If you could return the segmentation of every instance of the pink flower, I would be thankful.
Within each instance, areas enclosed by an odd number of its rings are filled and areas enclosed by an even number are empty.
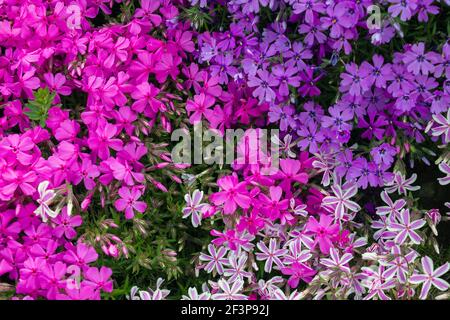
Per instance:
[[[212,244],[208,244],[208,251],[210,255],[205,254],[201,252],[200,257],[199,256],[200,261],[206,261],[207,263],[205,267],[204,267],[207,272],[210,273],[214,270],[218,270],[217,271],[218,274],[222,274],[224,270],[223,265],[228,263],[228,261],[225,257],[227,252],[227,249],[221,246],[217,251],[216,247]]]
[[[137,85],[135,90],[131,94],[132,98],[136,100],[132,106],[133,111],[142,112],[149,106],[152,113],[156,113],[161,110],[163,112],[165,108],[162,102],[157,99],[156,98],[160,91],[154,85],[147,82],[140,83],[142,84]]]
[[[144,201],[138,201],[142,194],[138,189],[134,188],[123,187],[119,189],[119,193],[120,199],[116,200],[114,204],[116,209],[120,211],[125,211],[125,217],[128,219],[132,219],[134,216],[134,210],[135,210],[141,213],[145,212],[147,205]]]
[[[272,266],[274,262],[279,268],[283,268],[283,264],[281,258],[289,252],[285,249],[279,249],[277,242],[275,238],[271,238],[269,242],[269,247],[267,247],[265,243],[261,241],[257,243],[257,247],[262,252],[257,252],[256,255],[257,260],[261,261],[261,260],[265,261],[264,271],[268,273],[272,272]]]
[[[67,263],[74,264],[82,268],[83,268],[88,264],[97,260],[98,256],[94,248],[81,242],[79,242],[76,247],[74,247],[67,251],[64,255],[64,259]]]
[[[55,92],[64,96],[66,96],[70,95],[72,90],[69,86],[65,86],[64,84],[66,83],[66,78],[63,74],[59,73],[55,74],[51,73],[48,73],[44,74],[44,80],[45,80],[47,84],[47,86],[50,90]]]
[[[289,197],[291,193],[291,187],[293,183],[297,182],[302,184],[306,184],[308,180],[308,174],[302,171],[302,165],[300,161],[292,159],[281,159],[280,162],[281,171],[280,171],[275,175],[276,179],[281,180],[280,186],[286,193]]]
[[[302,280],[307,283],[311,282],[313,277],[316,273],[317,272],[303,263],[295,262],[293,264],[288,267],[285,267],[281,268],[281,272],[286,275],[290,275],[290,278],[288,279],[288,283],[291,288],[297,288],[300,280]]]
[[[66,206],[57,217],[52,220],[56,225],[52,232],[57,238],[61,238],[64,235],[68,239],[74,239],[77,234],[74,228],[82,225],[82,219],[80,215],[73,216],[69,216],[67,212]]]
[[[310,217],[306,226],[306,231],[315,235],[315,244],[319,243],[319,246],[322,253],[327,254],[330,252],[330,248],[333,247],[332,243],[332,239],[338,235],[339,231],[339,224],[332,224],[333,218],[327,215],[323,214],[320,217],[320,222],[317,221],[315,217]]]
[[[261,211],[268,217],[272,220],[279,218],[282,212],[288,209],[289,205],[289,199],[282,199],[282,188],[278,186],[272,186],[269,188],[270,198],[264,194],[260,192],[259,198],[262,202],[261,207]]]
[[[387,229],[396,233],[395,239],[394,239],[396,243],[400,245],[404,243],[407,239],[409,237],[414,244],[420,244],[423,239],[419,234],[414,231],[423,227],[426,223],[425,219],[419,219],[412,222],[409,220],[411,219],[409,209],[402,209],[399,215],[396,216],[396,221],[389,224]]]
[[[154,71],[155,72],[157,81],[161,83],[165,82],[169,74],[174,81],[176,78],[179,73],[178,65],[181,63],[181,57],[177,56],[172,53],[166,53],[161,55],[161,57],[157,63],[155,64]]]
[[[17,160],[20,163],[24,165],[29,165],[32,160],[32,155],[26,152],[34,148],[34,144],[30,137],[22,137],[17,134],[12,134],[3,139],[0,145],[0,152],[6,159],[10,159],[13,161]]]
[[[105,160],[110,156],[110,152],[109,147],[117,151],[121,150],[123,142],[119,139],[113,138],[117,133],[117,127],[112,124],[106,123],[99,126],[95,132],[91,136],[88,140],[88,145],[93,151],[97,152],[100,159]]]
[[[102,267],[100,269],[93,267],[86,269],[85,273],[85,278],[84,283],[89,286],[91,286],[96,290],[102,290],[106,292],[112,292],[113,288],[113,282],[110,278],[112,274],[112,270],[110,268]]]
[[[210,110],[209,108],[214,105],[215,101],[214,97],[202,93],[199,95],[195,95],[194,97],[194,101],[190,100],[189,99],[186,105],[186,109],[188,112],[192,112],[191,116],[190,116],[189,120],[192,124],[196,124],[198,122],[202,120],[202,116],[203,116]]]
[[[342,191],[342,187],[336,184],[331,187],[332,191],[333,189],[334,196],[328,196],[322,199],[322,205],[327,206],[331,206],[334,210],[335,215],[336,219],[343,219],[345,214],[347,213],[347,209],[353,212],[357,212],[362,209],[356,202],[349,200],[357,194],[358,189],[356,184],[351,185]]]
[[[245,182],[239,182],[236,173],[232,174],[234,175],[221,177],[217,182],[222,191],[214,193],[210,196],[210,200],[216,205],[223,205],[224,214],[231,214],[235,212],[238,206],[244,209],[250,208],[251,200],[247,193],[246,187],[247,183]]]

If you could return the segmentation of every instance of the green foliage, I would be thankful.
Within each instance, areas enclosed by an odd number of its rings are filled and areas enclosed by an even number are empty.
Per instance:
[[[30,120],[38,122],[41,127],[45,127],[45,122],[47,118],[48,114],[48,110],[52,107],[53,101],[55,97],[55,93],[51,93],[47,88],[41,88],[34,92],[34,100],[30,100],[26,105],[28,110],[24,112]]]

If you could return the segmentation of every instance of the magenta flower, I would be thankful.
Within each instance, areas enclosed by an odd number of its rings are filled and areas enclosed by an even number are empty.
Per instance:
[[[189,121],[193,124],[195,124],[202,120],[202,116],[205,116],[210,109],[209,108],[213,106],[215,102],[215,98],[209,95],[207,95],[203,93],[199,94],[201,95],[195,95],[194,97],[194,101],[190,100],[189,99],[186,105],[186,109],[188,112],[192,112],[191,117],[190,115]]]
[[[141,213],[144,213],[147,207],[146,203],[142,201],[138,201],[142,194],[137,188],[123,187],[119,189],[119,193],[120,199],[116,200],[114,204],[115,208],[120,211],[125,211],[125,217],[128,219],[132,219],[134,216],[134,210],[135,210]]]
[[[282,211],[288,210],[289,203],[289,199],[282,199],[282,188],[277,186],[278,187],[271,186],[269,189],[270,198],[264,194],[260,192],[259,198],[262,202],[262,206],[261,211],[268,217],[272,220],[279,218]]]
[[[153,84],[149,84],[148,82],[144,82],[136,86],[135,90],[131,94],[132,98],[136,100],[131,106],[133,110],[138,112],[142,112],[148,108],[151,112],[149,114],[156,113],[161,110],[163,112],[165,108],[163,103],[156,98],[159,94],[160,90],[156,88]]]
[[[93,151],[97,152],[100,159],[105,160],[110,156],[110,148],[117,151],[121,150],[123,144],[122,140],[113,137],[118,133],[115,125],[109,123],[105,123],[107,124],[100,125],[95,132],[91,136],[88,140],[88,145]]]
[[[275,176],[276,179],[281,180],[280,187],[290,196],[291,188],[292,184],[296,182],[303,184],[306,184],[308,181],[308,174],[302,171],[302,165],[300,161],[292,159],[280,159],[280,166],[281,168]]]
[[[1,141],[0,147],[0,151],[3,156],[7,159],[11,159],[13,161],[17,160],[19,162],[24,165],[29,165],[33,159],[32,155],[27,152],[33,149],[34,145],[33,141],[28,137],[22,137],[17,134],[11,134]]]
[[[285,275],[289,275],[288,283],[291,288],[297,288],[300,281],[301,280],[307,283],[311,282],[313,277],[316,273],[316,271],[306,265],[302,263],[294,262],[293,264],[287,267],[285,267],[281,268],[281,272]]]
[[[234,175],[221,177],[217,182],[222,191],[217,192],[211,195],[209,198],[215,205],[223,205],[223,210],[224,214],[231,214],[235,212],[238,206],[244,209],[246,209],[250,207],[251,200],[247,193],[246,187],[247,183],[245,182],[239,182],[236,174],[232,174]]]
[[[57,238],[61,238],[64,235],[68,239],[73,239],[78,234],[74,229],[82,224],[82,219],[80,215],[74,216],[69,216],[67,212],[66,206],[57,217],[51,220],[57,225],[52,232]]]
[[[320,222],[317,221],[315,217],[310,217],[306,226],[306,231],[311,234],[315,236],[314,246],[318,243],[322,253],[327,254],[330,252],[330,248],[333,247],[332,243],[332,239],[338,235],[339,231],[339,224],[332,224],[333,218],[327,215],[323,214],[320,217]]]
[[[85,277],[84,281],[85,285],[92,286],[96,290],[102,290],[106,292],[112,292],[113,288],[113,282],[110,278],[112,274],[112,270],[110,268],[102,267],[100,269],[93,267],[87,269],[84,273]]]
[[[96,253],[95,249],[81,242],[79,242],[76,246],[67,251],[64,255],[64,259],[67,263],[74,264],[82,268],[88,264],[97,260],[99,255]]]

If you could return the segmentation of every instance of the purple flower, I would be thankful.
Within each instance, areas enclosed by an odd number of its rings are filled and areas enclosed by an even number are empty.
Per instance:
[[[352,130],[352,125],[346,122],[353,119],[352,113],[349,109],[345,109],[337,105],[334,106],[329,108],[328,111],[330,114],[330,116],[323,116],[321,123],[323,127],[328,128],[330,127],[335,130],[340,131]]]
[[[299,87],[300,83],[300,77],[296,75],[297,71],[292,65],[286,64],[286,66],[281,65],[277,65],[272,68],[272,74],[277,78],[279,82],[279,86],[278,91],[281,96],[289,96],[289,89],[288,85],[295,87]]]
[[[370,88],[370,84],[371,78],[367,79],[370,73],[369,68],[363,68],[365,67],[359,68],[356,64],[352,62],[352,63],[346,65],[346,73],[341,73],[340,77],[342,80],[340,86],[340,90],[343,92],[349,92],[350,95],[356,96],[361,95]]]
[[[422,73],[423,75],[427,75],[430,73],[434,72],[434,66],[431,62],[433,56],[428,53],[424,53],[425,45],[422,41],[421,43],[415,44],[409,50],[405,52],[404,56],[403,61],[407,66],[407,70],[415,75]]]
[[[333,208],[336,219],[343,219],[345,214],[347,213],[347,209],[353,212],[357,212],[361,210],[361,208],[356,202],[349,200],[355,196],[358,190],[357,185],[351,185],[344,189],[340,185],[335,184],[331,188],[335,196],[327,196],[322,199],[322,206],[328,206]]]
[[[265,243],[261,241],[257,243],[257,247],[261,252],[256,252],[256,257],[258,261],[265,260],[265,264],[264,269],[265,272],[269,273],[271,272],[273,263],[275,263],[280,269],[283,265],[281,258],[287,254],[288,250],[284,249],[278,249],[277,239],[271,238],[269,242],[269,247],[267,247]]]
[[[412,16],[414,11],[417,7],[417,0],[389,0],[390,3],[394,3],[388,8],[388,12],[394,17],[396,17],[400,15],[400,20],[405,21],[409,20]]]
[[[388,230],[396,233],[394,240],[397,244],[401,245],[409,238],[412,242],[416,244],[420,244],[423,239],[419,234],[414,231],[419,229],[425,225],[426,221],[423,219],[419,219],[412,222],[409,220],[411,219],[409,209],[403,209],[400,214],[395,217],[397,222],[393,222],[388,225]]]
[[[432,286],[436,287],[438,290],[443,291],[447,290],[449,287],[449,283],[446,281],[440,278],[443,275],[448,272],[450,268],[450,264],[447,262],[435,270],[432,259],[426,256],[421,259],[422,269],[424,274],[415,273],[410,277],[409,282],[415,284],[422,284],[422,289],[420,295],[420,299],[426,299],[430,290]]]
[[[390,145],[386,143],[383,143],[383,144],[373,149],[372,149],[370,153],[373,159],[376,164],[384,164],[388,166],[389,166],[393,163],[394,159],[394,157],[397,153],[396,148],[395,148]]]
[[[270,106],[270,111],[268,112],[269,120],[271,123],[280,121],[279,122],[280,130],[283,131],[287,131],[289,127],[295,128],[295,121],[292,116],[294,115],[295,111],[294,107],[290,105],[286,105],[288,106]]]
[[[324,137],[320,130],[318,130],[318,127],[315,122],[310,121],[305,125],[301,126],[297,131],[298,136],[304,138],[298,142],[297,146],[303,151],[307,149],[313,154],[318,152],[318,143],[321,143],[324,139]]]
[[[279,80],[272,76],[268,71],[264,70],[257,70],[257,76],[249,76],[248,87],[256,87],[253,92],[253,96],[258,98],[261,103],[265,101],[269,102],[274,100],[276,96],[273,88],[279,85]]]

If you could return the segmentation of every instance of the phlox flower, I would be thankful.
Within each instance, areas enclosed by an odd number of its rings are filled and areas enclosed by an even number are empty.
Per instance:
[[[93,247],[87,245],[81,242],[80,242],[74,247],[73,247],[64,254],[64,259],[67,263],[74,264],[82,268],[86,267],[90,263],[95,261],[98,259],[98,255]]]
[[[367,79],[370,71],[366,68],[359,68],[355,63],[351,63],[346,65],[346,73],[341,73],[340,77],[342,80],[340,86],[340,90],[343,92],[349,92],[350,95],[355,96],[359,96],[369,89],[370,85],[370,80]]]
[[[249,76],[248,87],[256,87],[253,92],[253,96],[259,99],[261,103],[265,101],[269,102],[275,100],[275,93],[273,88],[279,86],[279,80],[273,76],[266,70],[257,70],[257,76]]]
[[[192,113],[189,119],[192,124],[195,124],[202,120],[202,116],[206,115],[206,114],[209,109],[209,108],[213,106],[215,102],[215,98],[212,96],[202,93],[194,96],[194,101],[190,100],[189,99],[186,105],[186,109],[188,112],[192,112]]]
[[[364,298],[364,300],[372,299],[376,297],[382,300],[392,300],[384,291],[389,290],[395,287],[396,280],[392,278],[388,278],[384,276],[385,272],[385,266],[372,267],[362,267],[364,278],[361,283],[364,287],[368,288],[368,294]]]
[[[239,182],[236,174],[232,174],[234,175],[221,177],[217,182],[222,191],[217,192],[211,195],[209,198],[215,205],[223,205],[223,210],[224,214],[231,214],[235,212],[238,206],[244,209],[250,208],[251,200],[247,193],[246,187],[247,183],[245,181]]]
[[[201,253],[199,257],[200,261],[204,261],[207,262],[204,268],[209,274],[215,270],[219,275],[224,273],[224,265],[228,264],[228,261],[225,256],[226,256],[228,250],[225,247],[221,246],[217,249],[215,245],[209,243],[208,248],[209,255]]]
[[[391,199],[386,191],[382,191],[384,192],[381,192],[381,197],[383,201],[388,205],[386,206],[380,206],[376,208],[376,213],[381,216],[388,215],[393,217],[397,216],[404,207],[406,205],[406,201],[403,199],[396,200],[395,202]]]
[[[182,296],[181,300],[210,300],[211,296],[211,293],[209,292],[203,292],[199,294],[196,288],[194,287],[190,287],[188,290],[188,294],[187,296],[185,295]]]
[[[267,247],[265,243],[261,241],[257,243],[257,248],[261,251],[256,253],[257,260],[261,261],[265,261],[264,271],[270,274],[274,262],[281,269],[283,265],[281,258],[289,251],[285,249],[278,249],[277,239],[271,238],[269,242],[269,247]]]
[[[91,286],[96,290],[102,290],[106,292],[112,292],[113,288],[113,282],[110,278],[112,274],[112,270],[103,266],[99,269],[94,267],[90,267],[84,272],[85,278],[84,283],[89,286]]]
[[[309,233],[315,236],[314,245],[319,244],[320,249],[322,253],[327,254],[329,253],[332,246],[332,239],[338,235],[339,231],[339,224],[333,224],[333,218],[327,215],[323,214],[320,217],[320,222],[314,217],[310,217],[306,225],[305,230]]]
[[[438,178],[439,184],[442,185],[446,185],[450,183],[450,166],[449,164],[445,162],[441,162],[438,167],[439,167],[439,170],[446,175],[446,176],[442,178]]]
[[[330,248],[330,258],[324,258],[320,259],[320,263],[326,267],[342,271],[348,273],[350,272],[350,269],[347,263],[353,259],[353,255],[349,253],[344,253],[341,257],[339,254],[338,250],[334,248]]]
[[[249,279],[252,277],[252,273],[245,270],[247,263],[248,258],[247,254],[242,252],[237,254],[230,254],[229,257],[228,267],[224,269],[224,276],[228,278],[229,283],[232,283],[236,281],[243,281],[245,277]]]
[[[234,281],[231,285],[227,280],[221,279],[218,281],[218,285],[221,292],[213,294],[212,297],[213,300],[247,300],[248,297],[246,295],[239,293],[242,291],[244,283],[243,281],[239,280]]]
[[[399,215],[396,216],[396,221],[388,224],[388,230],[396,233],[394,240],[397,244],[402,244],[409,238],[412,242],[416,244],[420,244],[423,239],[415,230],[418,230],[426,224],[426,221],[423,219],[414,220],[413,222],[409,221],[411,220],[409,209],[402,209]]]
[[[28,153],[34,146],[34,144],[30,137],[22,137],[17,134],[13,134],[6,137],[1,141],[0,146],[0,153],[7,159],[11,159],[11,161],[17,161],[23,165],[29,165],[33,159],[32,155]]]
[[[282,188],[277,186],[270,186],[269,191],[270,197],[269,197],[262,193],[259,194],[259,198],[262,203],[261,211],[268,217],[272,220],[279,218],[282,212],[288,209],[289,203],[289,199],[282,199]]]
[[[447,112],[446,117],[442,114],[441,113],[433,115],[433,120],[439,125],[432,127],[432,135],[436,137],[442,136],[442,139],[444,143],[449,143],[450,141],[450,108]]]
[[[336,184],[331,187],[332,191],[333,189],[334,196],[327,196],[322,199],[322,206],[329,206],[334,208],[334,212],[336,219],[343,219],[347,211],[347,209],[353,212],[357,212],[361,209],[359,205],[355,202],[350,200],[350,198],[354,197],[358,190],[357,186],[353,184],[344,189]]]
[[[142,201],[138,201],[142,194],[137,188],[123,187],[119,189],[119,194],[120,198],[115,201],[114,205],[117,210],[121,211],[125,211],[125,217],[128,219],[132,219],[134,216],[134,210],[135,210],[141,213],[144,213],[147,207],[146,203]]]
[[[196,190],[192,193],[192,197],[189,193],[185,195],[186,206],[182,210],[183,214],[183,218],[187,218],[187,217],[191,216],[191,222],[194,227],[198,227],[201,223],[202,216],[205,211],[208,207],[208,204],[204,203],[201,203],[203,196],[203,191]]]
[[[420,295],[420,299],[426,299],[432,286],[436,287],[438,290],[443,291],[447,290],[450,286],[448,282],[440,278],[443,275],[448,272],[450,268],[450,264],[447,262],[441,266],[435,269],[434,268],[433,260],[430,257],[426,256],[421,259],[422,269],[424,273],[420,274],[416,272],[409,278],[409,282],[415,284],[422,284],[422,287]]]
[[[77,234],[74,228],[82,225],[82,219],[80,215],[73,216],[69,216],[65,206],[61,211],[61,212],[57,217],[52,220],[56,225],[52,232],[57,238],[61,238],[64,235],[68,239],[74,239]]]
[[[288,283],[291,288],[297,288],[301,279],[303,282],[309,283],[311,282],[313,277],[316,273],[317,272],[308,266],[302,263],[294,262],[294,263],[287,267],[285,267],[281,268],[281,272],[286,275],[289,275]]]
[[[401,283],[405,283],[410,271],[410,267],[418,256],[418,253],[411,249],[408,253],[404,254],[399,246],[393,246],[391,250],[391,254],[395,257],[393,259],[385,260],[381,259],[379,263],[387,268],[384,272],[384,277],[391,278],[395,275]]]
[[[405,52],[404,56],[403,61],[407,66],[407,70],[415,75],[419,75],[420,73],[424,75],[428,75],[434,71],[434,66],[431,62],[432,57],[430,53],[424,53],[425,48],[425,44],[421,41],[420,43],[412,45],[411,49]]]
[[[412,185],[416,180],[418,175],[414,174],[413,173],[411,177],[406,179],[404,175],[403,174],[399,172],[395,172],[394,174],[394,178],[386,183],[387,184],[384,185],[388,187],[384,189],[389,193],[392,193],[396,191],[400,194],[404,194],[406,197],[408,189],[410,191],[416,191],[420,189],[422,187],[418,186],[412,186]]]
[[[114,125],[109,123],[105,123],[100,125],[88,140],[88,145],[93,151],[97,152],[100,159],[105,160],[110,156],[110,148],[114,150],[118,151],[122,149],[123,141],[117,138],[114,138],[118,132],[117,127]]]
[[[49,217],[55,218],[59,212],[56,212],[49,207],[56,195],[56,194],[52,189],[47,189],[49,185],[49,181],[44,181],[39,184],[38,189],[39,197],[37,200],[39,207],[34,211],[36,215],[41,216],[42,221],[45,222],[47,221]]]
[[[414,11],[417,7],[417,0],[389,0],[389,2],[393,4],[388,8],[388,12],[394,17],[400,16],[401,21],[406,21],[410,19],[412,16]]]

